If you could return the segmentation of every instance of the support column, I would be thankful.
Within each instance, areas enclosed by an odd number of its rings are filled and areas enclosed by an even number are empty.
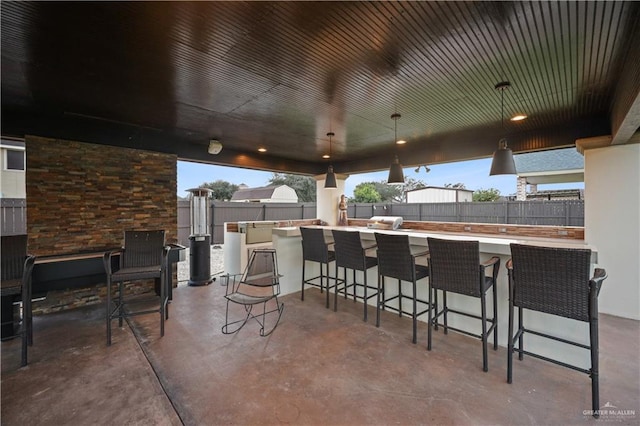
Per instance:
[[[527,186],[526,179],[527,178],[518,176],[517,179],[517,187],[516,200],[519,201],[526,201],[526,190]]]
[[[585,240],[596,247],[598,251],[598,265],[606,269],[608,276],[602,287],[599,299],[600,312],[637,320],[640,319],[640,267],[637,262],[640,257],[640,182],[640,143],[589,149],[585,147]]]
[[[338,208],[340,200],[340,196],[344,194],[345,182],[349,175],[341,174],[336,174],[337,188],[324,188],[325,182],[325,174],[315,176],[317,193],[316,200],[316,217],[327,223],[329,225],[337,225],[339,212]]]

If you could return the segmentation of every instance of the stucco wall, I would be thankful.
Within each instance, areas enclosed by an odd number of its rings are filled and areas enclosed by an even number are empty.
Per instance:
[[[609,278],[604,282],[599,299],[600,312],[628,318],[640,319],[640,190],[640,144],[636,144],[585,150],[585,240],[597,248],[599,266],[605,268]]]

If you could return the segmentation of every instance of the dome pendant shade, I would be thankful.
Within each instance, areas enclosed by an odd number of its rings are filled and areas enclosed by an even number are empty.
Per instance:
[[[494,152],[489,176],[497,175],[516,174],[516,170],[512,150],[507,147],[507,140],[503,137],[499,142],[498,150]],[[506,81],[495,84],[495,89],[501,91],[501,114],[502,132],[504,132],[504,91],[510,87],[510,83]]]
[[[325,179],[325,183],[324,188],[337,188],[336,176],[331,165],[328,168],[327,173]]]
[[[387,183],[390,184],[404,184],[404,179],[403,170],[401,165],[397,156],[396,156],[393,162],[390,166],[388,178]]]
[[[490,172],[490,176],[497,175],[512,174],[516,174],[516,170],[512,150],[507,147],[507,143],[505,139],[502,139],[499,143],[499,148],[493,153],[493,157]]]

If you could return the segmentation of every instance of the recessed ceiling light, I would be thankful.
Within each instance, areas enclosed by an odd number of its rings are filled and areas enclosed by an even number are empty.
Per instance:
[[[330,157],[330,155],[329,154],[325,154],[321,157],[324,159],[329,159]]]
[[[527,118],[527,116],[525,115],[515,115],[509,120],[514,121],[521,121]]]
[[[406,144],[406,141],[404,140],[398,140],[397,139],[396,144],[401,145]]]
[[[267,150],[267,149],[263,147],[259,147],[261,148],[258,148],[258,151],[262,153],[266,152]]]

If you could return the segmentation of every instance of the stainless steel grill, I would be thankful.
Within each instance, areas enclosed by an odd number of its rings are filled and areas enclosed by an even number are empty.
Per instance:
[[[403,217],[387,216],[373,216],[368,220],[367,224],[367,228],[374,229],[381,229],[396,230],[402,225],[403,221]]]

